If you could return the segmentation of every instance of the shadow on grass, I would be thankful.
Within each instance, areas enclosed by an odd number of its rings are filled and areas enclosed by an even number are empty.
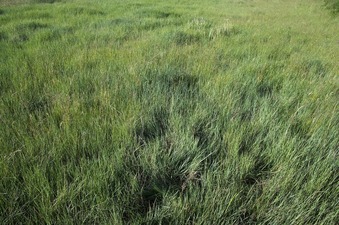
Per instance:
[[[105,15],[105,13],[104,11],[93,8],[85,7],[74,7],[72,8],[68,8],[66,12],[69,14],[76,16],[82,15],[95,16],[100,16]]]
[[[246,173],[242,179],[242,181],[245,185],[249,185],[249,186],[260,183],[265,179],[267,179],[271,170],[273,167],[274,166],[270,163],[261,158],[258,158],[254,165],[247,174]]]
[[[134,133],[136,139],[139,145],[143,146],[149,142],[164,135],[168,128],[168,120],[169,114],[165,108],[163,107],[157,107],[151,111],[147,118],[140,120],[139,121],[135,128]]]
[[[141,17],[150,17],[158,19],[166,19],[171,17],[173,18],[177,18],[181,17],[181,15],[177,13],[166,11],[159,10],[155,10],[145,9],[146,10],[142,10],[137,14]]]
[[[140,99],[146,99],[153,95],[160,96],[164,96],[169,99],[172,97],[182,99],[190,99],[198,95],[199,91],[198,82],[199,81],[197,77],[176,69],[169,68],[164,71],[156,72],[149,71],[146,75],[144,80],[142,82],[138,91],[138,95]]]
[[[328,70],[326,65],[320,60],[308,60],[310,61],[305,61],[302,66],[302,70],[307,72],[308,73],[312,73],[318,76],[319,77],[323,77],[327,74]]]

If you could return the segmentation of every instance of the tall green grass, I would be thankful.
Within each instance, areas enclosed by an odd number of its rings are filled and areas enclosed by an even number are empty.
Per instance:
[[[338,173],[339,119],[338,114],[339,72],[338,18],[328,14],[320,1],[293,0],[268,2],[263,0],[247,1],[156,1],[152,0],[134,1],[105,0],[97,3],[87,0],[67,1],[1,1],[0,20],[0,224],[91,224],[335,224],[338,220]]]

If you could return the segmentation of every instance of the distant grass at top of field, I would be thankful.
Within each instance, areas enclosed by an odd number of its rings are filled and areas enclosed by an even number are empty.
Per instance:
[[[0,0],[0,6],[10,6],[22,4],[39,3],[52,3],[61,2],[64,0]]]

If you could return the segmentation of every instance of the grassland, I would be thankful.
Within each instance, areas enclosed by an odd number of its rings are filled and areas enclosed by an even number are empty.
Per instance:
[[[0,224],[334,224],[339,221],[338,161],[339,131],[338,101],[339,97],[339,19],[320,0],[170,0],[166,1],[144,0],[103,0],[98,3],[88,0],[52,1],[0,0]],[[329,5],[334,6],[336,1],[327,1]]]

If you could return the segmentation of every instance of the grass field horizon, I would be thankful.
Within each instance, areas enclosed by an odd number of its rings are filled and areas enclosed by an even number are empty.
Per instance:
[[[146,0],[103,0],[96,3],[89,0],[0,0],[0,224],[335,224],[339,221],[338,160],[339,136],[339,113],[338,109],[339,89],[339,32],[338,2],[334,0],[214,0],[170,0],[166,1]]]

